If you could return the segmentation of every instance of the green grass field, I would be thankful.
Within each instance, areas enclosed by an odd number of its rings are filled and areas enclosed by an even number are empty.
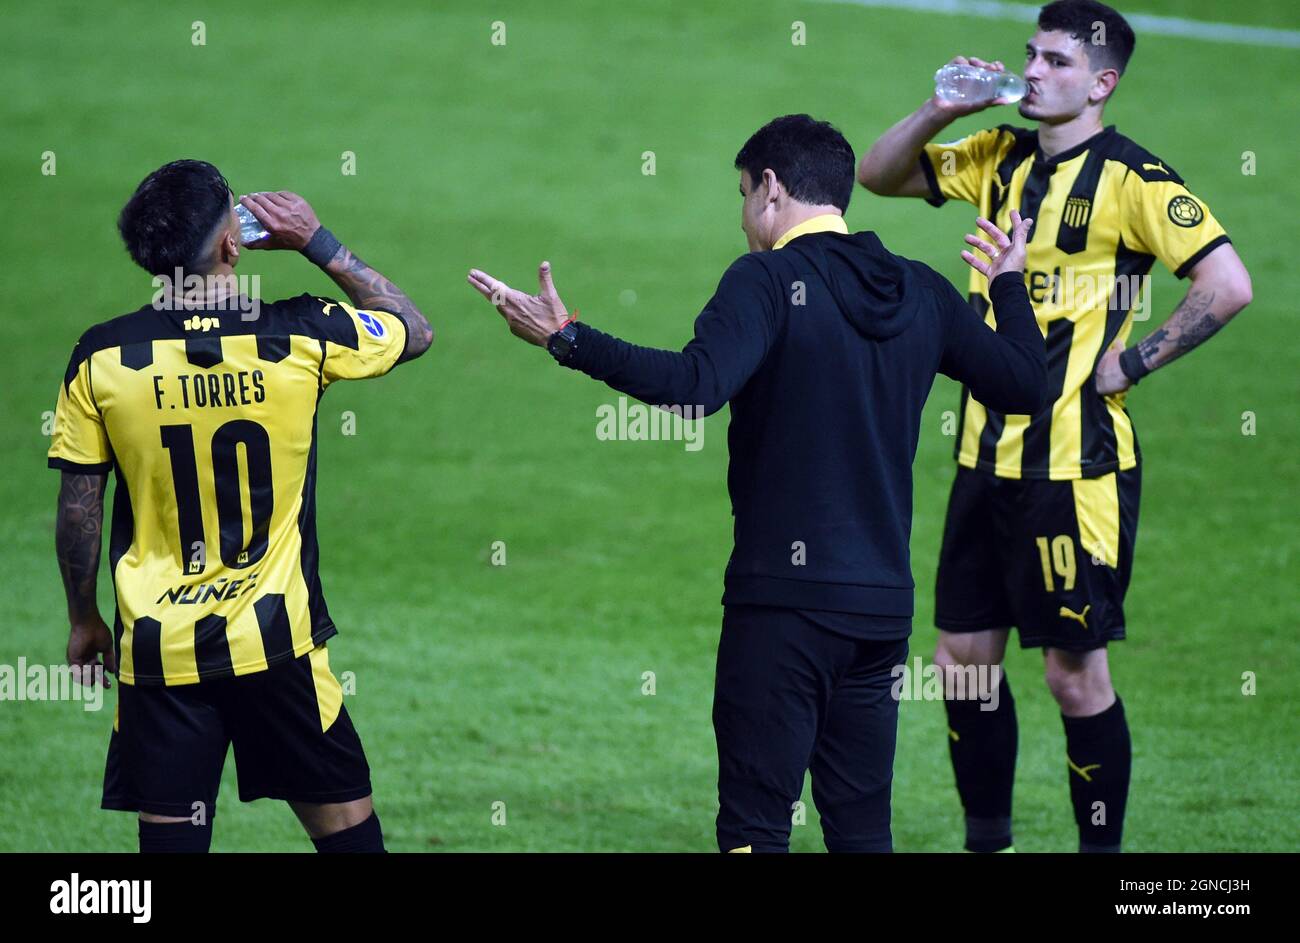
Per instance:
[[[750,133],[774,115],[803,110],[839,124],[859,152],[927,95],[932,70],[958,52],[1018,61],[1032,24],[781,0],[743,4],[414,3],[369,7],[239,1],[212,6],[30,4],[5,17],[0,177],[4,200],[1,436],[10,458],[0,485],[0,664],[61,662],[67,631],[52,538],[57,474],[46,469],[44,424],[74,340],[85,327],[146,303],[150,279],[130,263],[114,230],[117,211],[146,172],[178,156],[214,161],[238,191],[288,188],[304,193],[335,233],[414,296],[438,331],[431,353],[380,382],[337,385],[320,404],[319,518],[323,583],[341,634],[330,646],[334,671],[356,673],[348,705],[367,747],[389,847],[401,851],[712,850],[717,793],[710,695],[731,523],[724,484],[726,414],[708,419],[701,452],[674,442],[598,442],[595,409],[618,396],[516,341],[463,279],[472,265],[529,288],[541,258],[551,259],[560,293],[592,323],[639,343],[680,348],[725,266],[745,249],[732,156]],[[1298,841],[1297,456],[1296,268],[1297,51],[1139,34],[1138,50],[1107,118],[1178,170],[1226,226],[1253,276],[1256,301],[1224,333],[1129,397],[1146,460],[1136,568],[1128,602],[1130,640],[1111,649],[1114,676],[1132,722],[1135,760],[1125,844],[1128,851],[1297,850]],[[135,819],[97,810],[114,694],[98,714],[69,703],[0,703],[0,850],[134,850]],[[1007,658],[1022,729],[1014,824],[1020,851],[1074,850],[1061,725],[1033,650]],[[940,703],[903,702],[894,797],[895,846],[901,851],[958,850],[962,837]],[[953,462],[940,415],[956,406],[956,386],[941,378],[929,403],[917,458],[913,563],[918,590],[913,653],[931,655],[933,572]],[[929,261],[965,289],[960,251],[974,208],[883,200],[859,189],[847,216],[852,229],[873,228],[894,251]],[[228,761],[213,850],[311,850],[290,812],[279,802],[237,803],[233,758]],[[1300,29],[1294,4],[1139,1],[1141,11]],[[295,254],[246,254],[240,272],[261,272],[264,297],[334,291],[328,280]],[[1161,267],[1152,294],[1161,317],[1180,299],[1183,286]],[[794,850],[822,849],[814,812],[792,837]],[[957,131],[1018,119],[1010,109],[964,120]],[[492,542],[505,541],[508,565],[491,566]],[[791,45],[792,21],[806,23],[807,46]],[[191,44],[193,21],[204,20],[207,45]],[[493,20],[506,23],[506,45],[491,44]],[[355,153],[356,175],[340,173],[343,151]],[[642,175],[643,151],[654,151],[657,174]],[[103,572],[99,598],[111,614],[112,590]],[[1257,694],[1242,696],[1245,671],[1256,672]],[[1243,151],[1255,152],[1257,174],[1242,174]],[[355,413],[356,436],[342,435],[343,412]],[[656,673],[656,695],[641,694],[645,671]],[[54,152],[57,174],[42,175],[43,152]],[[505,802],[506,825],[492,824],[494,802]]]

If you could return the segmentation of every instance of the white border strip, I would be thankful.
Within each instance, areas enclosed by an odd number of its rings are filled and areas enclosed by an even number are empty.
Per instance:
[[[1285,48],[1300,48],[1300,31],[1275,28],[1197,21],[1180,18],[1138,13],[1124,13],[1125,18],[1139,35],[1146,33],[1210,41]],[[1041,6],[1000,0],[822,0],[875,8],[890,8],[908,11],[972,16],[993,19],[1013,19],[1022,23],[1034,23]]]

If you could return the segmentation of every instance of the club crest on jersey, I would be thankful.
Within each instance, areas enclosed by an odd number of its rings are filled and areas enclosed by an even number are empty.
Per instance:
[[[1169,217],[1176,225],[1187,228],[1192,228],[1199,224],[1204,218],[1204,212],[1198,203],[1190,197],[1185,195],[1176,195],[1170,200],[1167,210]]]
[[[1073,228],[1080,228],[1086,225],[1091,212],[1091,201],[1087,198],[1070,196],[1066,201],[1063,213],[1063,225]]]
[[[382,338],[385,333],[385,328],[381,321],[373,315],[363,311],[358,311],[357,315],[368,333],[376,338]]]

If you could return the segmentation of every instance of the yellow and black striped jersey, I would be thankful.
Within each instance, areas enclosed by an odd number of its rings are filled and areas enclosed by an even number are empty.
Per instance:
[[[1026,282],[1047,347],[1052,402],[1035,415],[1006,415],[985,408],[963,388],[956,457],[959,464],[1005,477],[1063,480],[1094,477],[1137,465],[1140,454],[1131,419],[1124,407],[1125,393],[1101,397],[1095,390],[1094,368],[1112,341],[1127,342],[1136,310],[1150,317],[1148,274],[1156,257],[1181,279],[1210,251],[1229,241],[1224,229],[1173,170],[1110,126],[1082,143],[1049,159],[1039,151],[1037,132],[1005,125],[975,133],[951,144],[926,144],[920,160],[936,207],[950,198],[969,202],[1007,232],[1011,208],[1035,220],[1027,251]],[[993,324],[985,278],[971,271],[970,302]]]
[[[117,599],[115,631],[121,681],[133,684],[183,684],[255,672],[306,653],[336,633],[321,591],[315,525],[316,413],[320,396],[332,381],[379,376],[393,368],[406,344],[406,325],[399,315],[306,295],[260,305],[253,318],[240,311],[142,309],[88,329],[76,344],[59,393],[48,465],[71,472],[116,474],[108,559]]]

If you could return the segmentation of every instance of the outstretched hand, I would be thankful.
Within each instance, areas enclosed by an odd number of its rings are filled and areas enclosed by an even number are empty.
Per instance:
[[[559,297],[553,282],[550,263],[543,261],[538,270],[539,294],[530,295],[516,289],[478,269],[472,269],[468,275],[468,283],[493,304],[504,318],[513,334],[534,345],[545,346],[550,336],[563,327],[570,319],[567,308]]]
[[[986,263],[969,250],[962,250],[961,256],[970,266],[986,276],[990,283],[999,275],[1008,272],[1023,272],[1026,265],[1027,243],[1034,219],[1022,219],[1018,211],[1012,209],[1010,215],[1013,231],[1009,237],[993,223],[984,217],[978,217],[976,221],[980,229],[991,239],[991,243],[972,235],[965,235],[965,241],[979,251],[990,260]]]

